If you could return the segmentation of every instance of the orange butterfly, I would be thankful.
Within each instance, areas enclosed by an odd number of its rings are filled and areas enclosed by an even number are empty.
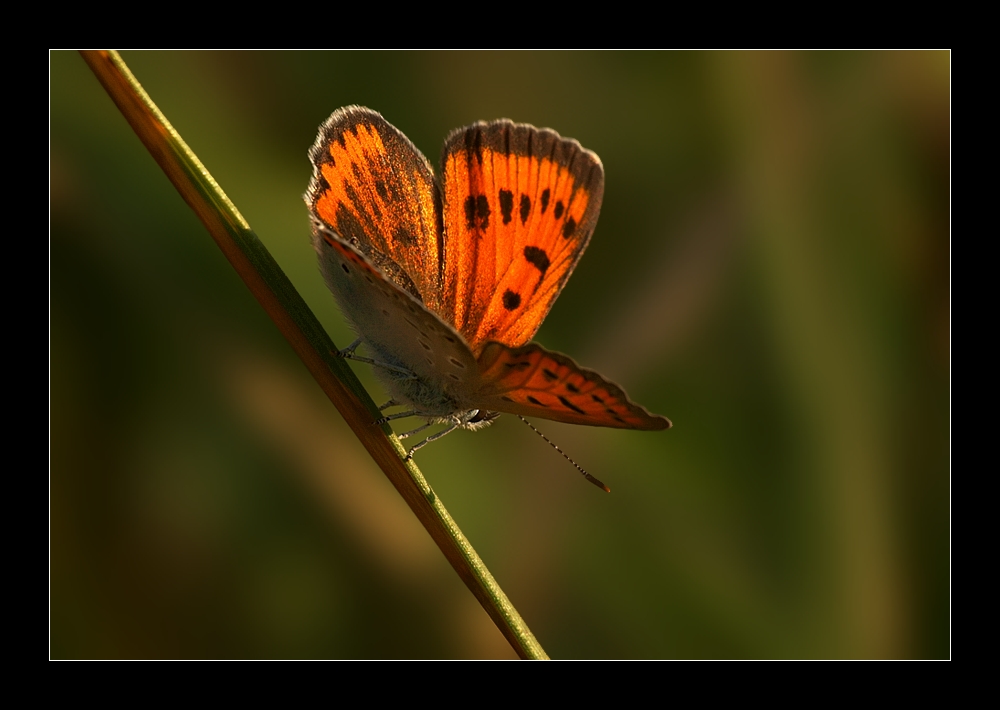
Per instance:
[[[551,130],[500,120],[454,130],[444,144],[440,184],[426,158],[403,134],[371,109],[352,106],[339,109],[322,125],[310,155],[315,171],[305,198],[311,213],[314,245],[326,283],[360,338],[340,354],[372,364],[393,398],[381,408],[404,404],[410,408],[382,420],[420,416],[430,423],[446,423],[452,426],[414,446],[409,453],[457,428],[482,427],[503,412],[579,424],[643,430],[666,430],[672,422],[630,401],[621,388],[566,356],[529,343],[571,274],[595,228],[603,194],[603,167],[597,155]],[[359,358],[353,351],[363,342],[373,357]]]

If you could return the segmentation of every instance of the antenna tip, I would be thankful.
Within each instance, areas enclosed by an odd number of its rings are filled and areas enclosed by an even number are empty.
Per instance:
[[[592,483],[606,492],[611,493],[610,488],[598,479],[588,473],[584,472],[585,478]]]

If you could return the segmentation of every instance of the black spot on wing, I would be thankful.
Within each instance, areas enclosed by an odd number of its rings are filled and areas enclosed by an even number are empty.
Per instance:
[[[568,239],[572,236],[576,229],[577,224],[574,218],[570,217],[566,221],[563,226],[562,233],[563,237]]]
[[[475,197],[471,195],[466,198],[464,202],[464,208],[466,219],[466,225],[467,229],[472,230],[476,228],[475,215],[476,210]]]
[[[514,197],[512,192],[505,189],[501,189],[498,194],[503,224],[509,224],[512,218],[514,203]]]
[[[402,226],[398,226],[395,230],[392,236],[393,241],[406,246],[414,246],[417,242],[417,238],[411,231]]]
[[[561,218],[564,212],[565,208],[561,200],[557,202],[554,211],[554,218],[557,220]]]
[[[529,395],[527,398],[529,402],[530,402],[538,406],[546,407],[549,406],[544,404],[534,397]]]
[[[542,214],[545,214],[550,198],[550,190],[547,188],[542,192],[541,199]]]
[[[502,297],[503,305],[507,310],[512,311],[519,307],[521,303],[521,296],[509,289],[507,289]]]
[[[531,199],[526,195],[522,193],[520,201],[520,217],[522,224],[525,224],[530,213],[531,205]]]
[[[488,228],[489,218],[491,213],[488,201],[485,195],[478,195],[476,202],[476,215],[479,220],[479,226],[483,229]]]
[[[563,405],[572,410],[578,413],[586,415],[586,412],[573,404],[573,403],[563,396],[559,396],[558,398]]]
[[[548,380],[553,381],[557,379],[558,375],[547,368],[543,368],[542,371],[543,374]]]
[[[488,200],[485,195],[469,195],[465,200],[463,204],[466,220],[466,227],[470,230],[487,228],[489,224],[489,217],[491,213]]]
[[[544,274],[550,265],[550,261],[546,252],[541,248],[533,246],[526,246],[523,253],[528,262],[535,266]]]
[[[580,392],[579,388],[573,384],[568,382],[565,385],[566,389],[572,393],[577,394]]]

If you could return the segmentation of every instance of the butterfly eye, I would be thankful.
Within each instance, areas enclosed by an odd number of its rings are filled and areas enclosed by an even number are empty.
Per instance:
[[[501,413],[494,411],[489,411],[481,408],[469,421],[469,423],[475,423],[487,421],[491,421],[499,417]]]

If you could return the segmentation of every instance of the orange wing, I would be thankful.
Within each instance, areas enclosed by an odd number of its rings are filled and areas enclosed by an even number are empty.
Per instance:
[[[565,139],[553,131],[501,120],[488,123],[477,123],[452,133],[446,141],[442,157],[443,269],[443,310],[438,312],[463,335],[477,356],[489,340],[515,347],[528,342],[540,326],[587,245],[596,224],[603,194],[603,167],[597,155],[582,148],[575,140]]]
[[[597,373],[580,367],[569,357],[532,344],[517,348],[509,348],[496,342],[486,344],[478,360],[481,388],[477,396],[480,406],[493,410],[526,416],[535,416],[568,423],[641,430],[662,430],[673,426],[667,418],[649,412],[629,399],[623,390]]]
[[[341,238],[363,254],[401,288],[422,301],[431,311],[440,312],[441,246],[439,238],[437,190],[432,170],[427,160],[401,132],[372,110],[354,105],[336,110],[321,127],[316,141],[310,152],[315,172],[306,197],[315,218],[320,219]]]

